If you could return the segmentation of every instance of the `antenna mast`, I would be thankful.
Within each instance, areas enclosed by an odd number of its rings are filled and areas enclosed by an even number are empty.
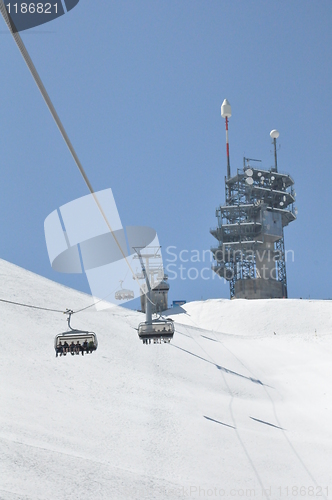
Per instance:
[[[231,175],[230,166],[229,146],[228,129],[228,118],[231,117],[231,107],[229,101],[226,99],[224,99],[223,103],[221,106],[221,114],[222,118],[225,118],[226,132],[226,143],[227,163],[227,178],[229,179]]]
[[[270,132],[270,137],[273,139],[274,149],[275,164],[274,171],[276,172],[278,171],[277,166],[277,152],[276,141],[279,136],[279,134],[278,130],[275,130],[275,129]]]

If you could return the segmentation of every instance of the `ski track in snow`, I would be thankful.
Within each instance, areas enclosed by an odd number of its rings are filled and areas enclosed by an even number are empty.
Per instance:
[[[266,498],[270,498],[268,493],[269,489],[264,486],[262,478],[264,475],[264,470],[259,474],[255,465],[257,459],[253,458],[255,454],[251,452],[252,447],[250,443],[247,447],[241,435],[236,426],[236,419],[234,413],[234,396],[239,396],[238,390],[232,391],[232,376],[227,382],[223,374],[224,383],[230,395],[230,401],[229,406],[231,419],[237,434],[238,439],[260,485],[261,490]],[[224,346],[213,332],[209,332],[216,338],[212,339],[202,334],[199,336],[218,342],[218,347],[222,347],[222,359],[225,360],[225,348],[231,356],[235,359],[238,366],[239,372],[244,369],[248,375],[241,375],[239,373],[222,368],[222,372],[240,376],[259,383],[258,379],[252,378],[256,376],[235,354]],[[294,456],[300,465],[299,469],[304,469],[310,479],[315,486],[320,487],[313,475],[307,467],[289,439],[284,431],[282,436],[286,439],[284,443],[280,442],[278,444],[279,447],[286,443],[286,448],[289,447]],[[275,408],[275,403],[265,384],[261,383],[261,388],[258,388],[257,392],[265,391],[272,404],[272,409],[271,420],[276,422],[280,425],[273,424],[253,417],[249,417],[253,420],[279,429],[285,431],[282,427]],[[214,346],[210,349],[203,348],[198,341],[198,339],[194,339],[211,361],[218,367],[219,363],[218,349]],[[296,476],[300,476],[303,470],[299,470]],[[289,450],[286,449],[283,451],[286,456]],[[258,400],[262,396],[258,394],[256,396]],[[323,493],[322,497],[327,498]],[[207,353],[208,350],[213,353]],[[196,325],[198,332],[199,327]],[[251,397],[255,397],[252,393]],[[185,329],[188,331],[188,327]],[[272,452],[276,450],[274,448]],[[234,370],[234,362],[233,367]],[[266,408],[265,413],[266,416]]]
[[[117,307],[99,312],[89,309],[73,316],[72,326],[97,331],[100,347],[92,355],[55,358],[53,344],[54,335],[66,329],[66,318],[61,314],[17,307],[11,304],[1,304],[1,330],[6,339],[6,348],[0,359],[1,379],[0,439],[1,443],[0,500],[152,499],[208,498],[238,498],[252,496],[274,500],[296,487],[302,487],[301,498],[328,497],[326,488],[331,487],[330,461],[332,446],[330,427],[332,409],[331,400],[332,310],[330,301],[275,300],[261,301],[238,301],[213,300],[188,304],[168,313],[176,321],[176,333],[171,344],[145,346],[140,342],[134,329],[143,318],[140,313]],[[52,282],[4,261],[0,261],[1,287],[0,298],[63,310],[84,308],[91,303],[91,297]]]

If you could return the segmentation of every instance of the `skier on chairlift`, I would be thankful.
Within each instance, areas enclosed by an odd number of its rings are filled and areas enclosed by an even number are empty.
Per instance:
[[[59,353],[61,357],[63,352],[63,347],[61,342],[60,340],[58,347],[57,345],[56,354],[56,356],[57,358]]]
[[[82,347],[82,355],[84,355],[84,351],[86,351],[87,353],[88,345],[86,338],[85,340]]]
[[[67,342],[65,341],[63,345],[63,354],[66,355],[69,350],[69,346]]]

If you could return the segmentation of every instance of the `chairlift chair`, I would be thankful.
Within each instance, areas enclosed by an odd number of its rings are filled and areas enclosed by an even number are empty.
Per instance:
[[[116,292],[115,295],[115,299],[118,300],[127,300],[134,299],[134,292],[131,290],[127,289],[123,289],[122,286],[123,281],[120,281],[121,287],[121,289]]]
[[[151,300],[151,287],[141,253],[139,248],[134,248],[139,258],[141,264],[142,272],[146,282],[146,287],[147,291],[146,296],[146,321],[139,324],[137,329],[139,338],[143,341],[144,344],[150,344],[152,340],[154,343],[169,343],[174,335],[174,322],[171,318],[163,319],[160,317],[156,319],[152,319],[152,306],[153,304]]]
[[[54,342],[55,350],[57,354],[59,353],[65,355],[70,352],[72,354],[82,352],[91,353],[97,349],[98,345],[97,335],[93,332],[75,329],[71,328],[70,322],[73,311],[67,309],[68,319],[67,319],[69,330],[67,331],[56,335]],[[79,345],[79,350],[75,349],[75,353],[73,350],[70,350],[70,346],[73,342],[75,346]],[[60,347],[64,347],[65,341],[68,345],[66,352],[61,351]],[[83,345],[86,340],[86,346],[84,349]]]
[[[154,343],[169,343],[174,335],[174,324],[173,320],[169,319],[156,319],[149,322],[143,322],[138,325],[138,337],[142,340],[144,344],[150,344],[152,340]]]

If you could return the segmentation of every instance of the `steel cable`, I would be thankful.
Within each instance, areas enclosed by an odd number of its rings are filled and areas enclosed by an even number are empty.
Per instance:
[[[142,293],[144,292],[118,240],[115,235],[103,209],[99,202],[96,194],[88,178],[62,123],[47,92],[45,87],[27,50],[18,32],[14,32],[3,0],[0,0],[0,10],[8,28],[14,39],[19,50],[31,73],[39,90],[42,95],[51,114],[80,172],[89,190],[93,197],[95,202],[113,237],[123,257]],[[147,299],[154,305],[150,299],[147,295]]]

